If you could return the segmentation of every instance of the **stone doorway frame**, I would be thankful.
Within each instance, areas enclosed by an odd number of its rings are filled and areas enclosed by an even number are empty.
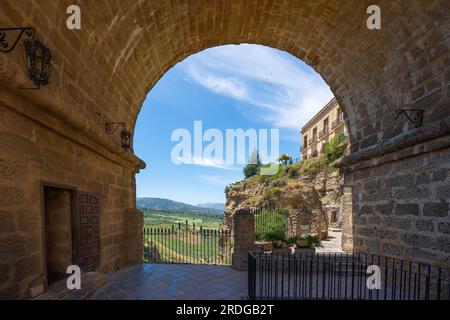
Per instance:
[[[42,267],[44,279],[44,292],[46,292],[48,288],[49,284],[48,280],[47,259],[46,234],[47,229],[47,225],[45,207],[45,188],[53,188],[57,189],[66,190],[70,192],[71,209],[70,208],[71,215],[70,220],[71,224],[70,229],[71,229],[72,251],[72,263],[75,263],[78,252],[78,248],[76,248],[76,220],[76,203],[77,195],[78,191],[76,187],[64,185],[56,183],[45,181],[41,181],[40,184],[41,215],[42,229],[41,239],[42,245]]]

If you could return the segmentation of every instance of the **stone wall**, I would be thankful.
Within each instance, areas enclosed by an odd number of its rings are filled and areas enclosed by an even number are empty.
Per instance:
[[[113,271],[131,262],[137,262],[136,256],[126,256],[136,252],[127,250],[135,245],[139,236],[139,216],[127,210],[135,206],[134,168],[129,164],[117,162],[104,157],[98,153],[79,144],[59,133],[31,119],[13,111],[5,105],[6,95],[1,95],[0,102],[0,276],[0,298],[27,297],[29,285],[38,278],[42,278],[45,271],[43,245],[43,219],[41,190],[43,181],[72,187],[78,190],[99,193],[102,198],[101,225],[101,263],[97,271]],[[24,109],[30,106],[30,116],[32,109],[29,103],[18,98],[6,101]],[[133,234],[132,229],[125,233],[125,223],[133,223],[132,227],[138,230]]]
[[[237,209],[233,215],[232,237],[233,241],[232,268],[239,270],[247,270],[248,264],[248,251],[253,250],[255,246],[254,229],[254,216],[249,209]]]
[[[323,210],[327,216],[329,227],[338,228],[342,228],[342,218],[344,214],[344,209],[342,195],[343,197],[343,176],[337,171],[327,171],[329,170],[320,172],[313,179],[314,189],[318,192]],[[335,215],[335,219],[333,219],[334,213]]]
[[[354,248],[353,247],[353,230],[354,228],[353,213],[354,215],[352,199],[353,201],[352,192],[352,187],[345,187],[342,199],[342,209],[343,213],[341,217],[341,229],[342,227],[341,246],[342,250],[346,252],[352,252]]]
[[[132,264],[141,263],[143,260],[143,254],[144,246],[143,235],[144,223],[143,214],[141,210],[135,209],[129,209],[126,215],[126,236],[127,240],[126,245],[126,264]]]
[[[354,226],[353,234],[355,251],[376,253],[416,261],[420,261],[450,268],[450,150],[447,146],[450,141],[449,135],[444,137],[395,152],[378,158],[374,158],[350,167],[356,170],[346,175],[346,183],[353,186],[353,200],[352,198]],[[356,166],[360,167],[357,171]]]

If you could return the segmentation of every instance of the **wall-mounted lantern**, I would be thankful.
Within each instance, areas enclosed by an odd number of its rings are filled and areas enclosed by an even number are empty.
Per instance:
[[[24,56],[23,58],[25,66],[25,71],[30,80],[32,81],[36,87],[32,88],[20,88],[23,89],[38,89],[42,86],[48,85],[52,72],[52,54],[49,48],[44,45],[41,41],[35,39],[35,28],[25,27],[23,28],[0,28],[0,52],[5,53],[11,52],[16,48],[22,37],[28,38],[23,41]]]
[[[32,89],[38,89],[42,86],[48,85],[52,72],[52,54],[49,48],[47,47],[41,42],[37,40],[24,40],[24,51],[25,49],[24,57],[26,68],[26,72],[28,76],[33,82],[36,86],[36,88],[29,88]]]
[[[131,135],[130,131],[126,129],[126,126],[124,122],[108,122],[110,123],[105,123],[105,127],[106,133],[112,135],[116,133],[119,128],[121,128],[120,134],[121,140],[121,145],[123,149],[127,150],[131,148]]]

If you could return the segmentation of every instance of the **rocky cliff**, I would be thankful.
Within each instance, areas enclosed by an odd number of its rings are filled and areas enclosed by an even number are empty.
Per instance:
[[[288,232],[292,235],[301,235],[306,225],[310,232],[325,237],[329,226],[339,228],[343,209],[341,202],[343,191],[341,178],[338,171],[327,164],[324,158],[314,158],[287,166],[281,166],[277,174],[273,176],[265,176],[257,175],[228,186],[226,190],[226,201],[223,228],[231,229],[232,215],[237,208],[248,208],[266,205],[273,205],[284,208],[289,209],[289,218],[290,224]]]

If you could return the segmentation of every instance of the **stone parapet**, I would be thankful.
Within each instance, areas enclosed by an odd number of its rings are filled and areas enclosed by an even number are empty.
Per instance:
[[[232,267],[238,270],[246,270],[248,267],[248,251],[253,250],[255,245],[254,226],[254,214],[248,209],[237,209],[233,215],[232,235],[233,239],[233,244]]]

